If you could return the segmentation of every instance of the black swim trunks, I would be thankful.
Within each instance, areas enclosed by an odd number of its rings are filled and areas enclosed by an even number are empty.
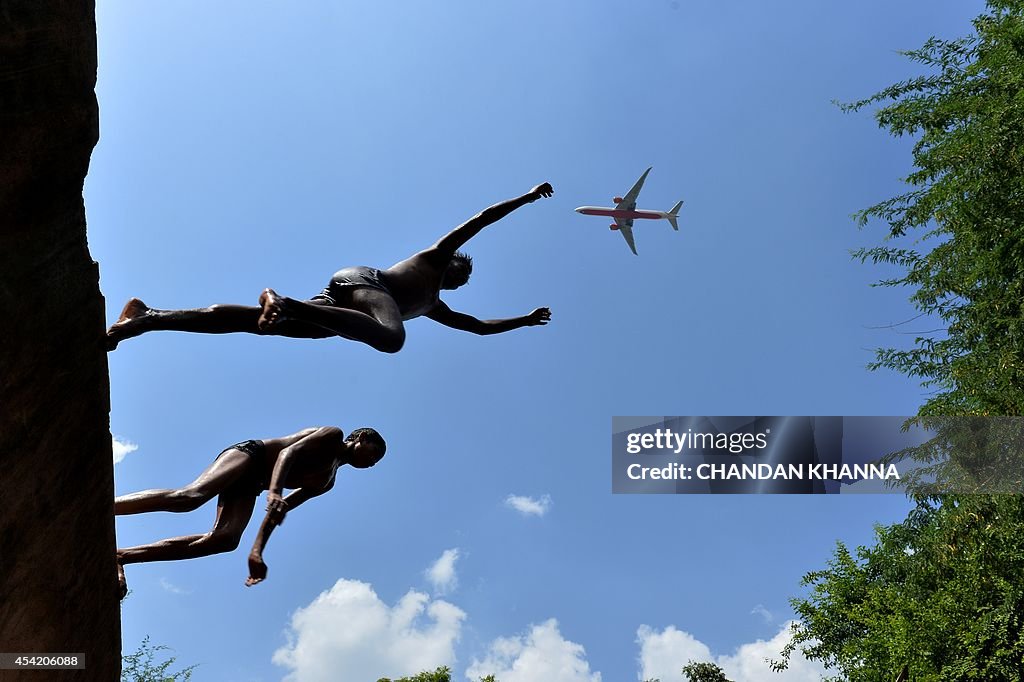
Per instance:
[[[233,449],[241,451],[249,456],[250,462],[248,471],[238,480],[231,485],[241,485],[247,489],[253,490],[258,494],[269,487],[264,476],[266,469],[266,446],[262,440],[247,440],[233,445],[225,449],[218,455],[218,459],[226,452]]]
[[[391,292],[383,282],[380,270],[363,266],[355,266],[342,269],[334,274],[328,285],[318,294],[312,297],[313,301],[323,301],[331,305],[337,305],[338,300],[343,298],[343,290],[348,287],[366,287],[375,289],[385,292],[390,296]]]

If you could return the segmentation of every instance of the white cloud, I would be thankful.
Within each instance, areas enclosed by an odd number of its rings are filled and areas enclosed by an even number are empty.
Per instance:
[[[655,678],[668,682],[681,679],[681,669],[691,660],[706,661],[711,659],[711,653],[708,647],[688,633],[681,631],[670,625],[660,633],[645,625],[641,625],[637,632],[637,641],[640,646],[640,680]]]
[[[733,656],[720,656],[718,662],[729,678],[738,682],[819,682],[828,671],[819,663],[809,661],[797,652],[791,657],[788,669],[780,674],[772,671],[766,659],[779,659],[781,651],[790,640],[792,623],[788,622],[771,640],[761,640],[741,645]]]
[[[490,646],[489,652],[483,661],[474,659],[466,673],[467,679],[474,680],[487,675],[494,675],[501,682],[535,682],[539,680],[546,682],[601,682],[600,672],[590,673],[583,646],[562,638],[556,619],[550,619],[542,624],[531,626],[529,633],[523,636],[496,639]]]
[[[533,498],[526,496],[519,496],[510,494],[505,500],[505,504],[526,516],[544,516],[550,508],[552,503],[549,495],[545,495],[538,499]]]
[[[191,592],[175,585],[164,578],[160,578],[159,583],[164,590],[173,594],[183,595],[190,594]]]
[[[273,662],[291,670],[285,678],[287,682],[332,682],[336,680],[376,680],[383,676],[396,677],[411,675],[455,662],[454,645],[458,639],[465,613],[454,605],[441,600],[430,600],[428,595],[411,590],[392,607],[382,601],[369,584],[353,580],[339,579],[331,589],[320,594],[312,603],[293,614],[287,633],[289,643],[274,652]]]
[[[120,462],[129,454],[138,449],[137,445],[128,441],[122,441],[112,435],[112,441],[113,463],[116,464]]]
[[[751,615],[759,615],[764,619],[765,623],[769,623],[773,622],[774,618],[773,614],[769,611],[762,605],[758,603],[751,611]]]
[[[432,584],[437,594],[447,594],[455,588],[458,582],[455,570],[455,563],[461,554],[458,548],[452,548],[444,551],[440,558],[425,572],[428,579]]]
[[[723,669],[729,679],[735,682],[819,682],[828,671],[821,665],[807,660],[797,653],[792,656],[787,670],[780,673],[772,672],[767,659],[780,659],[780,653],[791,637],[791,623],[786,623],[771,640],[761,640],[741,645],[734,654],[713,657],[708,647],[688,633],[678,630],[672,625],[659,632],[643,624],[637,631],[637,641],[641,646],[639,679],[659,678],[665,682],[682,679],[681,670],[689,661],[713,661]]]

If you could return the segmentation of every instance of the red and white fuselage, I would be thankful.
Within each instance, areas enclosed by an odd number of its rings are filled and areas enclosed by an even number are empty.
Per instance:
[[[648,168],[640,177],[624,197],[614,197],[615,207],[582,206],[574,210],[580,214],[610,217],[615,221],[609,228],[620,232],[632,252],[637,253],[632,232],[633,220],[638,219],[667,219],[674,230],[678,230],[677,220],[678,212],[682,205],[682,201],[677,202],[668,212],[655,211],[636,208],[636,199],[651,168]]]
[[[577,212],[586,215],[602,216],[609,217],[619,220],[646,219],[664,219],[675,218],[676,216],[668,212],[635,209],[631,210],[622,210],[614,208],[589,206],[585,206],[574,209]],[[613,229],[618,228],[617,224]]]

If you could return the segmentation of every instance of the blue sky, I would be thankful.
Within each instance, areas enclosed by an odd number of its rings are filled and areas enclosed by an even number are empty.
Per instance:
[[[132,652],[145,635],[169,647],[202,680],[368,680],[449,664],[459,679],[495,671],[503,682],[675,679],[687,657],[716,658],[738,682],[815,679],[811,666],[774,679],[756,665],[779,640],[802,574],[823,566],[837,541],[869,542],[873,523],[901,519],[908,505],[899,495],[813,497],[612,496],[609,471],[611,415],[901,415],[915,412],[924,391],[903,377],[865,371],[873,346],[910,342],[886,326],[913,316],[904,293],[867,286],[885,273],[851,262],[847,250],[879,240],[882,227],[857,230],[849,214],[900,190],[912,141],[887,138],[867,113],[845,116],[830,102],[857,99],[916,72],[896,50],[917,47],[931,35],[962,36],[982,7],[979,2],[731,3],[671,1],[519,3],[185,2],[101,3],[97,5],[101,134],[85,189],[90,243],[111,322],[131,295],[162,309],[255,301],[265,286],[302,299],[315,294],[342,265],[387,266],[426,246],[480,209],[550,180],[556,195],[518,210],[468,244],[476,269],[469,285],[444,297],[449,306],[484,318],[522,315],[541,305],[552,308],[552,323],[484,339],[415,319],[401,354],[385,355],[349,341],[155,333],[125,342],[110,356],[112,433],[136,447],[115,466],[116,492],[184,485],[234,441],[283,435],[311,425],[375,426],[389,442],[388,456],[372,471],[341,471],[335,490],[295,511],[267,546],[268,581],[245,590],[246,556],[259,516],[235,553],[191,561],[127,567],[132,594],[123,607],[123,648]],[[638,224],[636,257],[602,219],[574,214],[577,205],[604,205],[628,189],[646,166],[654,166],[638,203],[662,211],[684,198],[678,234],[663,223]],[[116,523],[121,547],[209,529],[213,503],[193,513],[124,517]]]

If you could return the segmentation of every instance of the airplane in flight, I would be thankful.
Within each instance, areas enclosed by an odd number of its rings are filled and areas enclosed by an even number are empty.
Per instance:
[[[616,197],[612,200],[617,204],[614,208],[587,206],[576,208],[576,212],[586,215],[594,215],[612,217],[616,222],[610,226],[610,230],[618,230],[623,236],[632,252],[637,255],[632,229],[634,219],[667,219],[670,223],[674,230],[678,231],[677,214],[684,201],[679,201],[670,211],[665,212],[636,209],[636,200],[646,178],[653,167],[649,167],[624,197]]]

